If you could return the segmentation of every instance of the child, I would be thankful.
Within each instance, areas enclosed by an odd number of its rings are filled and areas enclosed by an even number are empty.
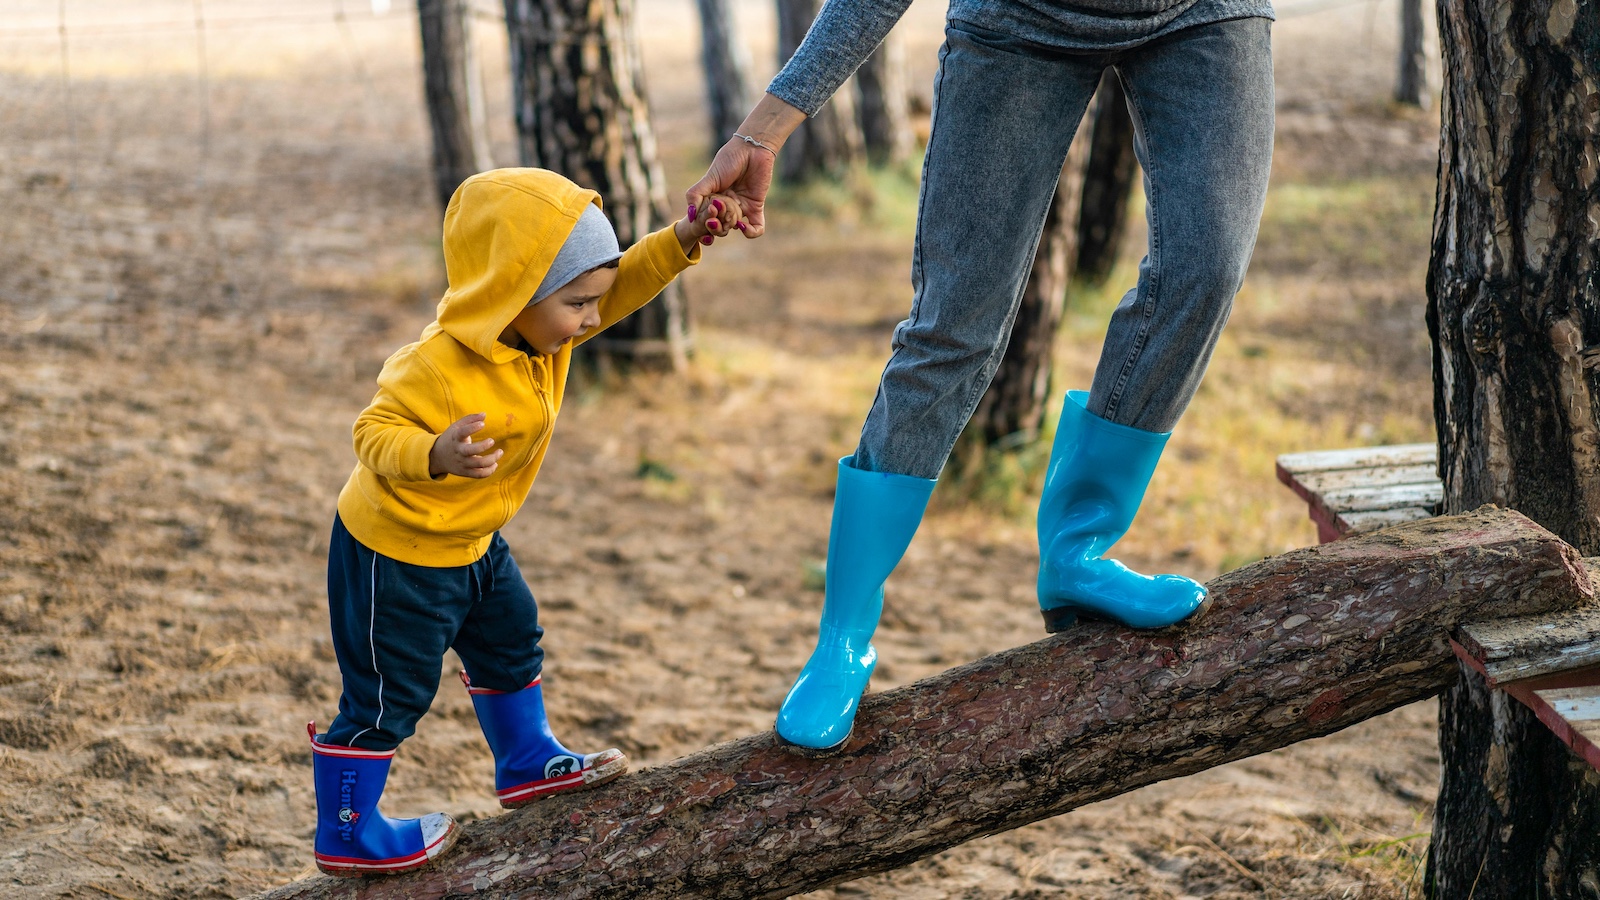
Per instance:
[[[564,391],[573,347],[647,303],[699,257],[700,245],[743,225],[736,202],[720,197],[622,253],[596,195],[549,171],[504,168],[474,176],[460,186],[446,209],[443,240],[449,288],[421,339],[390,356],[378,377],[379,391],[353,427],[358,464],[339,497],[329,553],[328,585],[333,642],[344,685],[338,715],[323,736],[310,724],[317,809],[315,859],[322,872],[340,876],[392,874],[425,866],[454,842],[456,822],[443,812],[406,820],[389,819],[376,809],[394,752],[432,703],[445,650],[454,647],[466,668],[462,674],[496,764],[495,783],[502,807],[516,808],[551,793],[602,784],[625,772],[628,759],[617,749],[581,755],[557,742],[546,721],[540,685],[542,655],[535,601],[498,531],[521,507],[544,458]]]

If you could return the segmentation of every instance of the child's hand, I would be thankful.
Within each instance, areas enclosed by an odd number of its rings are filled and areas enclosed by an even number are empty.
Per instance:
[[[691,250],[696,239],[704,245],[710,245],[716,237],[724,237],[736,230],[743,230],[747,227],[737,200],[725,195],[715,195],[706,199],[699,208],[690,207],[685,217],[676,224],[676,233],[686,253]]]
[[[488,451],[495,445],[492,437],[474,443],[470,437],[485,426],[486,413],[476,413],[464,417],[449,426],[435,441],[429,455],[429,473],[436,478],[446,473],[471,478],[486,478],[496,470],[502,450]]]

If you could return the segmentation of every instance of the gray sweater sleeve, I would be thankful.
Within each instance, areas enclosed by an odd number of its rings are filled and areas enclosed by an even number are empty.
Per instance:
[[[769,85],[768,92],[798,108],[809,116],[814,115],[880,44],[913,0],[826,0],[799,48]]]

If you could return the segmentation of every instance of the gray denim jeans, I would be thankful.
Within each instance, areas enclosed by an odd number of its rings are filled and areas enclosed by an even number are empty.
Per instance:
[[[912,271],[914,299],[909,316],[894,332],[893,350],[855,453],[857,468],[935,479],[1002,359],[1047,212],[1071,140],[1105,68],[1114,66],[1126,89],[1146,191],[1149,243],[1136,286],[1124,296],[1112,316],[1090,392],[1089,411],[1115,423],[1155,432],[1171,431],[1198,387],[1251,257],[1264,201],[1272,151],[1274,110],[1269,20],[1245,17],[1186,29],[1134,48],[1104,53],[1060,52],[955,20],[948,25],[937,76],[932,128],[923,169]]]

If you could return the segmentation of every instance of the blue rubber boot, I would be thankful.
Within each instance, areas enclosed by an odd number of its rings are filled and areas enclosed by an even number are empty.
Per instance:
[[[1170,574],[1146,576],[1102,555],[1125,534],[1137,512],[1170,433],[1154,433],[1113,423],[1087,411],[1088,393],[1073,390],[1064,401],[1038,513],[1038,535],[1041,559],[1036,591],[1048,632],[1060,632],[1081,616],[1118,622],[1137,629],[1165,628],[1203,611],[1210,601],[1205,587],[1192,579]]]
[[[496,760],[495,786],[502,808],[515,809],[554,793],[591,787],[613,780],[628,770],[628,758],[617,748],[581,756],[568,750],[554,737],[548,725],[539,677],[520,691],[502,692],[473,686],[465,671],[460,675],[469,692],[482,730]]]
[[[778,736],[799,751],[812,756],[841,748],[851,733],[854,716],[876,663],[876,652],[870,642],[882,611],[884,582],[900,560],[919,525],[934,486],[935,480],[859,470],[851,465],[853,457],[845,457],[839,464],[826,569],[826,591],[817,646],[783,703],[775,725]]]
[[[419,819],[390,819],[377,809],[395,751],[373,751],[321,743],[312,722],[307,728],[312,744],[317,817],[314,847],[316,866],[327,875],[349,877],[398,874],[426,866],[452,845],[459,831],[454,819],[443,813],[431,813]]]

